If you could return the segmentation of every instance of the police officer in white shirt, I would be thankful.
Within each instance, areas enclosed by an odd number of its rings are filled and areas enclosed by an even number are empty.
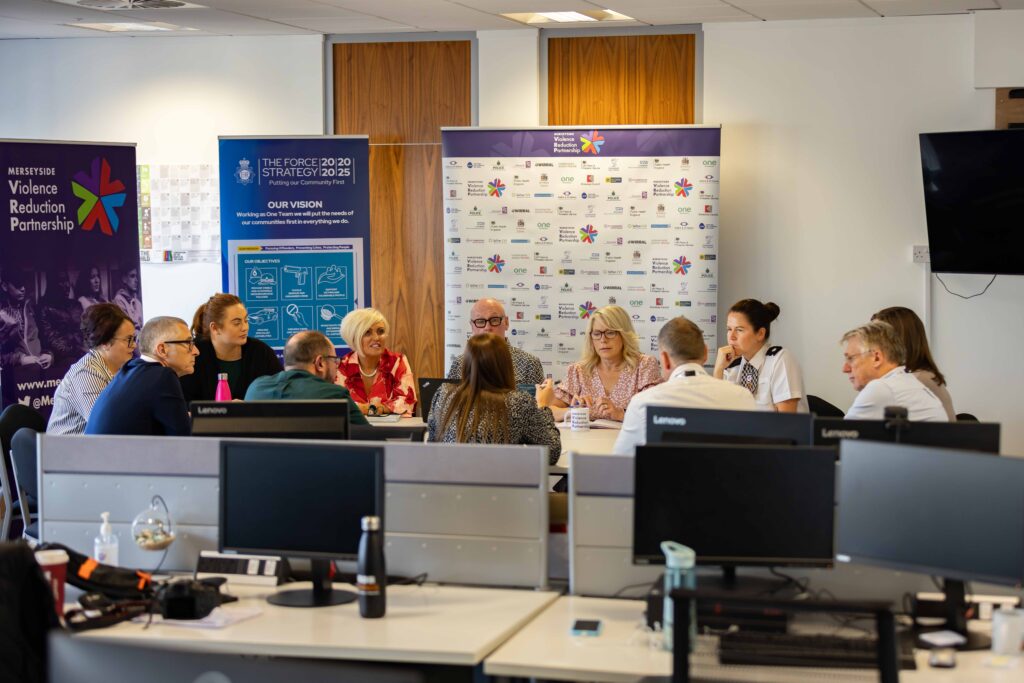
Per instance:
[[[844,345],[844,357],[843,372],[847,374],[852,385],[859,393],[846,415],[846,419],[884,419],[884,409],[889,406],[901,406],[907,409],[909,421],[950,421],[940,399],[912,374],[906,371],[904,346],[894,328],[886,322],[874,321],[846,333],[841,341]]]
[[[759,410],[796,413],[809,411],[800,368],[794,356],[782,346],[769,346],[770,326],[780,313],[780,307],[771,302],[763,303],[755,299],[743,299],[732,306],[727,317],[727,337],[729,344],[718,349],[713,376],[749,389],[755,399]]]
[[[749,391],[708,375],[703,368],[709,354],[702,331],[695,323],[683,317],[677,317],[667,322],[661,329],[658,337],[661,372],[666,381],[638,393],[629,402],[613,452],[618,455],[634,455],[636,446],[646,444],[647,405],[679,407],[736,410],[757,410],[756,405]]]

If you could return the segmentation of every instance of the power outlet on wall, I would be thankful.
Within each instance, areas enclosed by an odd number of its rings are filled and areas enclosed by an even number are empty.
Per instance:
[[[912,248],[913,263],[930,263],[930,256],[929,247],[926,245],[914,245]]]

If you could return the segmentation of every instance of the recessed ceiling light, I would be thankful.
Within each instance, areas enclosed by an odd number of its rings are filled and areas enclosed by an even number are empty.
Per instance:
[[[505,13],[500,16],[522,23],[532,25],[550,23],[572,23],[595,22],[624,21],[637,21],[631,17],[611,10],[598,10],[579,12],[573,11],[553,12]]]
[[[81,23],[66,24],[68,26],[93,30],[111,32],[144,32],[167,31],[193,31],[198,29],[179,26],[167,23],[159,22],[116,22],[96,23],[85,22]]]

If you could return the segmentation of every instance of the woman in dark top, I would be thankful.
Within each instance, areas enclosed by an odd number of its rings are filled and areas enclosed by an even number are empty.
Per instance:
[[[284,370],[275,352],[265,343],[257,339],[248,337],[249,324],[246,307],[238,297],[231,294],[217,293],[197,309],[193,321],[192,332],[201,355],[196,358],[194,374],[179,377],[186,401],[214,399],[218,373],[227,373],[232,398],[242,398],[253,380],[261,376],[275,374]]]
[[[561,450],[560,436],[550,408],[538,408],[534,398],[527,393],[516,390],[514,368],[508,343],[498,335],[486,333],[470,337],[466,344],[464,372],[460,384],[444,384],[434,396],[428,418],[428,441],[456,443],[529,444],[548,446],[550,463],[557,463]]]

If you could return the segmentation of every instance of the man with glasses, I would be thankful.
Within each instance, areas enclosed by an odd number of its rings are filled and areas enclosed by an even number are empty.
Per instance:
[[[906,353],[903,344],[894,328],[886,322],[874,321],[846,333],[842,338],[844,361],[842,369],[858,394],[845,419],[883,419],[886,406],[900,406],[907,408],[909,421],[949,421],[948,416],[939,398],[904,367]]]
[[[287,342],[284,349],[285,371],[256,378],[249,386],[244,400],[348,400],[349,424],[365,425],[369,424],[346,388],[333,383],[338,370],[339,359],[335,352],[335,347],[328,337],[317,331],[304,331],[294,334]]]
[[[509,327],[509,321],[501,302],[492,298],[485,298],[476,302],[470,310],[470,329],[473,336],[486,333],[495,334],[507,339],[506,334]],[[516,385],[525,384],[535,385],[544,381],[544,371],[540,359],[510,344],[510,348],[515,374]],[[464,357],[460,355],[454,359],[447,378],[458,380],[462,378]]]
[[[172,317],[158,317],[147,321],[137,341],[142,355],[125,363],[96,401],[88,420],[85,434],[112,434],[188,436],[191,431],[188,408],[183,395],[178,377],[192,373],[198,352],[185,321]]]
[[[757,410],[757,405],[750,391],[736,384],[710,376],[704,369],[708,353],[702,330],[691,321],[681,316],[670,320],[662,327],[658,335],[659,361],[664,382],[636,394],[629,403],[613,451],[616,455],[634,456],[636,446],[646,444],[647,406],[662,406],[747,411]]]

